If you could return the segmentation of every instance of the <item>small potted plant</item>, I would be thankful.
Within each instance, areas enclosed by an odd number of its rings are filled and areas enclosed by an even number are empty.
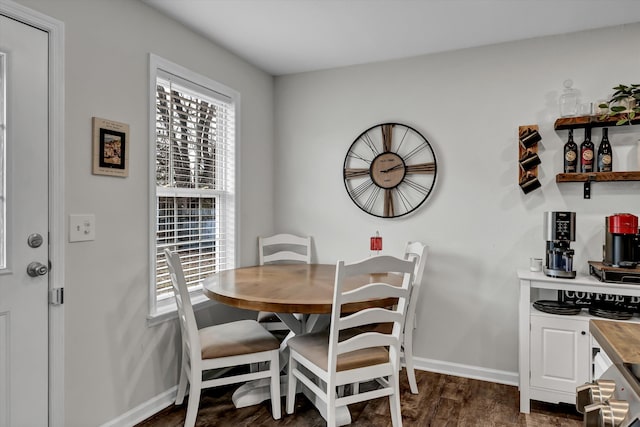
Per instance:
[[[605,120],[613,116],[619,117],[615,125],[631,124],[631,122],[640,112],[640,84],[636,84],[626,85],[620,84],[612,89],[615,91],[608,101],[601,103],[598,107],[608,112],[600,116],[600,120]]]

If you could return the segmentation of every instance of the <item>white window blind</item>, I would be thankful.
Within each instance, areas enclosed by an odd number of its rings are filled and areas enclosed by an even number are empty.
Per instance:
[[[189,80],[158,68],[156,76],[155,97],[155,249],[154,287],[156,300],[162,300],[173,296],[169,275],[163,251],[166,247],[180,255],[188,285],[193,290],[200,288],[202,279],[219,270],[233,268],[235,257],[235,219],[234,187],[235,165],[235,106],[233,98],[207,87],[206,82],[195,82],[192,73]]]

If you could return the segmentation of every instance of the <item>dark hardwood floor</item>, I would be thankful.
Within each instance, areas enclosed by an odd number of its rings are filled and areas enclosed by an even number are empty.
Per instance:
[[[572,405],[558,405],[532,402],[531,413],[526,415],[519,412],[519,395],[517,387],[422,371],[416,371],[420,395],[411,395],[404,370],[401,374],[401,393],[403,426],[461,427],[470,426],[494,427],[513,426],[548,427],[553,426],[582,426],[582,418]],[[247,427],[275,426],[325,427],[326,423],[316,410],[303,395],[298,395],[294,414],[287,415],[282,401],[282,418],[276,421],[271,417],[270,400],[252,407],[235,409],[230,396],[239,385],[203,390],[196,426],[200,427],[219,426]],[[391,425],[387,398],[378,399],[349,406],[352,418],[351,426],[372,427],[386,427]],[[185,416],[187,399],[181,406],[172,405],[161,412],[137,425],[137,427],[166,427],[181,426]]]

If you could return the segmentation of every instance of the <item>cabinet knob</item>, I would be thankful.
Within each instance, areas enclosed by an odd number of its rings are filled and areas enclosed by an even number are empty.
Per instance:
[[[583,331],[582,330],[581,335],[586,335],[586,333],[587,332]]]

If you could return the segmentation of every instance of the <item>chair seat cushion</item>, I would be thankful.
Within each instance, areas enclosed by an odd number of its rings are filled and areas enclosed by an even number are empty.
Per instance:
[[[287,343],[289,347],[299,353],[319,367],[326,371],[328,368],[328,358],[329,336],[328,332],[325,331],[316,333],[298,335],[290,339]],[[389,361],[389,355],[388,350],[384,347],[373,347],[340,354],[337,359],[336,371],[338,372],[372,365],[385,363]],[[341,341],[343,336],[341,333]]]
[[[202,359],[209,359],[253,353],[277,349],[279,348],[279,341],[270,333],[254,320],[242,320],[208,327],[198,330],[201,344],[201,351]]]

